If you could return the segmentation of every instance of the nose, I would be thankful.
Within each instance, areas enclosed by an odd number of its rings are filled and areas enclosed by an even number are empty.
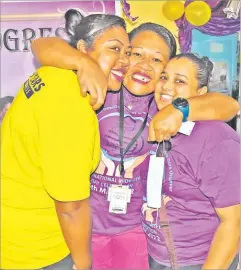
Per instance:
[[[162,88],[166,93],[171,94],[173,91],[172,82],[171,84],[170,80],[167,80],[167,81],[163,83]]]
[[[139,67],[145,71],[152,71],[152,67],[150,63],[150,60],[148,59],[144,59],[146,60],[141,60],[143,61],[139,62],[139,65],[138,63]]]

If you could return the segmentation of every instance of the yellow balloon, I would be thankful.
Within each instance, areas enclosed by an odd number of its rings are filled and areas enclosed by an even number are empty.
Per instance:
[[[163,15],[168,19],[172,21],[179,19],[184,13],[184,3],[180,1],[172,1],[168,0],[170,1],[165,2],[162,8]]]
[[[193,1],[186,7],[185,12],[185,16],[188,21],[193,25],[197,26],[201,26],[205,24],[210,20],[212,11],[211,10],[210,6],[205,2],[203,1]]]

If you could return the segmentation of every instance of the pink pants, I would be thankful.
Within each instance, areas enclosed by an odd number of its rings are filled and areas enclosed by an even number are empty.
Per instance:
[[[118,270],[126,269],[133,270],[131,269],[140,270],[145,270],[149,269],[148,262],[148,255],[145,236],[141,227],[141,226],[132,230],[121,234],[115,235],[107,235],[109,236],[101,235],[93,235],[92,241],[93,259],[93,270],[110,269],[120,269]]]

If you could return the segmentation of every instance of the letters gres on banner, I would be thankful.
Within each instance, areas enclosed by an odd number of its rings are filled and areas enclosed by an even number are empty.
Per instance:
[[[87,15],[97,13],[102,13],[117,14],[115,1],[100,1],[96,0],[92,1],[68,1],[42,2],[34,0],[36,1],[20,2],[9,2],[1,1],[1,33],[0,37],[1,59],[1,97],[8,96],[14,96],[22,84],[26,81],[29,76],[33,74],[38,65],[32,54],[30,46],[31,41],[39,37],[56,36],[60,36],[64,38],[64,22],[63,18],[64,14],[68,9],[73,8],[78,9],[82,14]]]

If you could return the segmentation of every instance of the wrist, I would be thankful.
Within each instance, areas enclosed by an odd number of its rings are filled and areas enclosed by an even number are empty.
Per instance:
[[[183,98],[178,98],[172,101],[172,103],[173,107],[180,111],[180,112],[182,115],[182,122],[184,122],[188,121],[189,113],[189,103],[187,99]]]
[[[169,104],[170,107],[171,105],[173,113],[177,116],[175,117],[181,120],[179,121],[182,122],[183,118],[183,113],[172,104]]]
[[[83,53],[79,52],[79,56],[75,59],[74,66],[74,70],[79,71],[81,72],[83,69],[88,63],[88,61],[90,61],[89,57]]]
[[[92,266],[92,256],[89,254],[88,254],[84,256],[81,256],[81,258],[78,258],[78,261],[76,260],[75,266],[77,270],[91,270]]]

